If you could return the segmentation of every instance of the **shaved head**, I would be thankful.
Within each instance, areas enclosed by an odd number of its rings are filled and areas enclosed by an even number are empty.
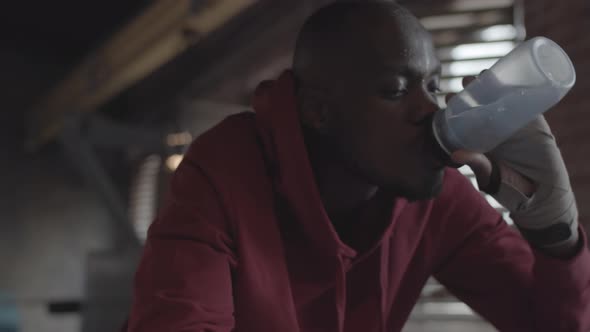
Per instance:
[[[442,168],[434,159],[432,151],[428,150],[429,118],[438,108],[436,100],[440,70],[440,63],[436,56],[431,37],[414,15],[394,1],[339,1],[322,8],[306,20],[297,40],[293,63],[293,71],[296,81],[296,97],[300,120],[312,159],[321,159],[335,167],[345,167],[354,177],[412,199],[430,198],[439,190],[442,177]]]
[[[375,64],[374,60],[380,57],[380,51],[384,43],[388,43],[392,36],[383,35],[383,25],[395,22],[398,27],[397,34],[406,34],[410,33],[423,35],[427,34],[416,18],[406,9],[393,1],[372,1],[342,1],[331,4],[322,8],[307,19],[299,34],[297,39],[293,63],[293,70],[298,80],[309,84],[333,86],[334,83],[343,82],[342,79],[350,69],[356,68],[366,70],[371,70],[370,65]]]

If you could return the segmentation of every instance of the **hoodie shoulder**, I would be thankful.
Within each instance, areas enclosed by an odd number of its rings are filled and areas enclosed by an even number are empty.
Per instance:
[[[224,168],[232,165],[243,163],[257,155],[260,148],[256,124],[256,117],[255,113],[247,111],[229,116],[213,127],[195,139],[185,154],[185,158],[203,167],[207,166]]]
[[[195,139],[186,153],[184,159],[200,168],[212,182],[225,188],[241,186],[253,181],[263,181],[263,178],[268,177],[267,166],[264,157],[263,149],[257,125],[256,114],[252,112],[243,112],[228,117]]]

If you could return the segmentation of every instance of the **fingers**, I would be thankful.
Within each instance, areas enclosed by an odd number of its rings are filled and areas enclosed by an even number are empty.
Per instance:
[[[480,75],[481,75],[489,69],[483,69],[478,76],[465,76],[462,80],[462,84],[464,88],[470,83],[474,80]]]
[[[459,150],[454,152],[451,156],[452,160],[456,163],[461,164],[466,164],[472,169],[476,176],[478,183],[481,189],[488,186],[493,166],[491,162],[484,154],[462,150]]]
[[[464,88],[477,78],[477,76],[464,76],[462,80],[462,84],[463,88]],[[456,93],[450,93],[445,96],[445,102],[448,103],[448,102],[452,97],[456,95]],[[488,70],[486,69],[485,69],[480,72],[480,75],[486,71]]]
[[[534,194],[537,189],[537,185],[530,179],[524,175],[509,167],[503,164],[499,164],[500,170],[501,168],[502,179],[504,182],[509,184],[520,192],[526,196],[530,198]]]
[[[451,157],[454,162],[461,164],[466,164],[475,169],[486,171],[486,170],[491,171],[491,163],[485,155],[480,153],[463,150],[459,150],[452,153]]]
[[[465,76],[462,80],[462,84],[464,88],[470,83],[477,78],[475,77],[477,76]]]
[[[450,93],[446,95],[445,97],[445,101],[448,105],[449,100],[457,94],[455,93]]]
[[[464,88],[472,81],[476,79],[476,76],[467,76],[463,78],[462,83],[462,84]],[[445,96],[445,101],[448,105],[449,100],[457,94],[455,93],[450,93]]]

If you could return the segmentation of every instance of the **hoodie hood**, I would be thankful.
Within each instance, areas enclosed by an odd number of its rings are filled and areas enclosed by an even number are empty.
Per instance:
[[[266,158],[272,173],[275,189],[287,202],[296,219],[301,222],[306,234],[322,251],[331,255],[355,256],[355,251],[340,241],[334,229],[324,208],[305,145],[297,110],[294,78],[291,71],[284,71],[276,81],[263,81],[256,89],[252,103],[257,116],[257,125],[261,136]]]

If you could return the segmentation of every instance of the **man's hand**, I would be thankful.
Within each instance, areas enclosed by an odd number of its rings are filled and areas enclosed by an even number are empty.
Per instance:
[[[560,256],[568,256],[577,251],[579,239],[578,230],[578,214],[574,196],[570,186],[569,177],[559,150],[549,127],[544,118],[540,116],[486,155],[467,151],[457,151],[451,156],[455,162],[469,165],[476,175],[480,188],[487,191],[511,212],[511,216],[527,240],[535,247],[551,255]],[[470,77],[463,80],[464,87],[474,78]],[[494,177],[498,178],[496,183]]]

